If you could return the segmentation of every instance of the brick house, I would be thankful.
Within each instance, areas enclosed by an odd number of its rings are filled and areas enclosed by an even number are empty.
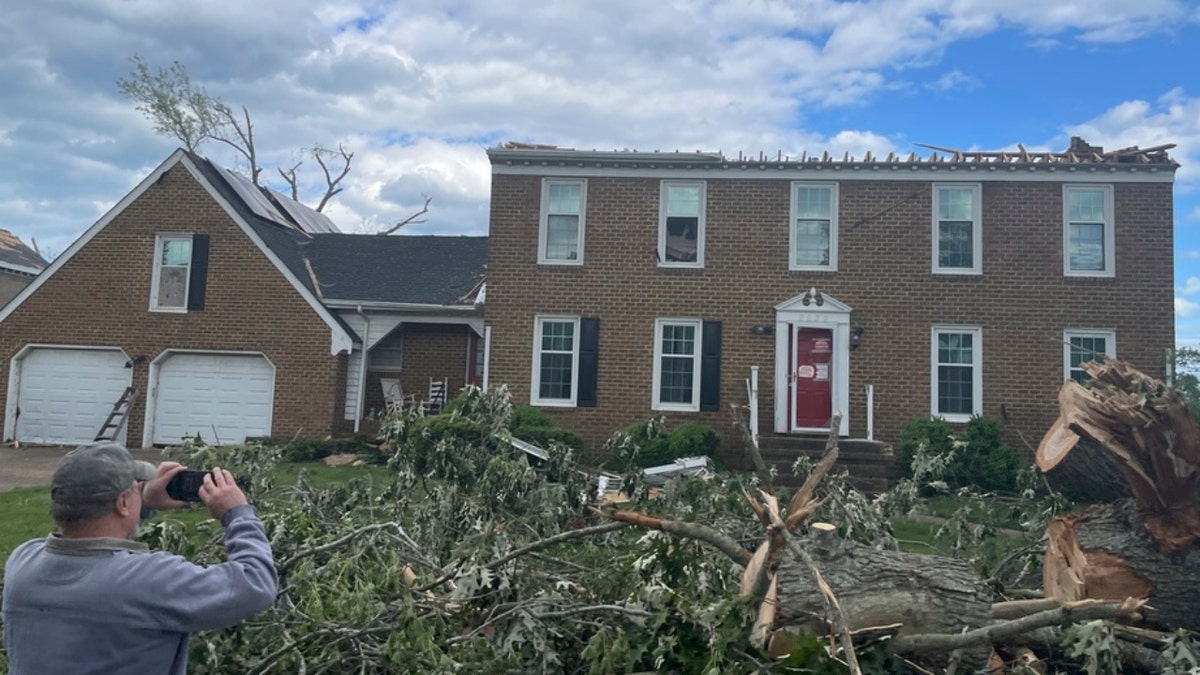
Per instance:
[[[748,380],[757,368],[758,431],[766,439],[825,435],[833,411],[842,411],[840,436],[895,444],[906,422],[935,415],[960,423],[977,414],[1000,421],[1014,448],[1034,446],[1057,415],[1056,395],[1064,379],[1083,376],[1078,364],[1098,354],[1116,355],[1159,377],[1165,373],[1164,351],[1174,345],[1172,188],[1177,165],[1162,147],[1108,152],[1076,138],[1064,153],[937,151],[926,157],[729,157],[708,153],[584,151],[511,143],[488,151],[492,169],[487,326],[491,337],[490,384],[508,384],[517,402],[543,407],[558,423],[582,433],[594,451],[617,428],[655,415],[710,424],[723,436],[731,465],[743,465],[731,407],[748,405]]]
[[[476,296],[482,285],[487,238],[343,235],[325,216],[181,149],[172,154],[66,250],[0,312],[0,374],[8,383],[4,401],[4,440],[72,444],[91,441],[128,386],[137,391],[118,441],[145,446],[178,442],[181,436],[199,434],[208,442],[237,443],[254,436],[317,437],[356,430],[381,393],[380,376],[399,378],[415,393],[423,393],[431,378],[446,379],[452,390],[477,377],[476,346],[484,326]]]

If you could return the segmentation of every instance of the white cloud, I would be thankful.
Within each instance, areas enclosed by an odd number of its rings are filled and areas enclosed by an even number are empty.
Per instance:
[[[957,69],[954,69],[942,75],[942,76],[926,85],[927,89],[940,91],[959,90],[971,91],[977,89],[982,86],[982,82],[977,78],[968,75]]]
[[[1191,296],[1200,293],[1200,277],[1189,277],[1186,281],[1183,287],[1179,288],[1179,294],[1183,296]]]
[[[344,227],[390,222],[420,206],[421,192],[434,196],[428,221],[411,231],[484,231],[489,170],[482,148],[504,140],[527,140],[579,147],[783,152],[885,153],[902,145],[889,129],[867,129],[857,120],[815,131],[805,121],[815,111],[827,111],[915,91],[903,83],[930,78],[917,70],[938,67],[932,87],[965,92],[986,83],[952,64],[939,65],[950,45],[1003,29],[1023,34],[1028,42],[1068,44],[1131,40],[1196,20],[1184,2],[1103,0],[888,0],[853,4],[834,0],[573,0],[535,4],[461,0],[410,0],[400,4],[366,0],[302,0],[180,4],[174,0],[59,0],[7,8],[0,29],[1,146],[12,160],[0,165],[0,206],[20,200],[48,204],[44,209],[0,211],[0,226],[63,248],[96,218],[97,204],[111,204],[173,148],[115,92],[114,79],[127,73],[134,53],[155,65],[185,62],[195,81],[232,103],[243,103],[252,111],[263,164],[288,166],[297,147],[343,143],[356,152],[354,169],[329,213]],[[1085,124],[1094,143],[1151,145],[1169,137],[1195,149],[1200,132],[1179,135],[1197,115],[1196,102],[1181,91],[1151,103],[1132,101]],[[218,145],[203,150],[231,164]]]
[[[1189,318],[1196,314],[1200,309],[1200,303],[1195,302],[1179,297],[1174,298],[1175,313],[1177,317],[1185,318]]]

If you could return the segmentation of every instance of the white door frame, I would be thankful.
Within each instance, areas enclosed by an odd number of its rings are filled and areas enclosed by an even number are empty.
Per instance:
[[[831,393],[833,412],[842,411],[838,434],[847,437],[849,425],[848,403],[849,395],[849,348],[851,308],[831,296],[821,294],[814,288],[776,305],[774,390],[775,398],[774,429],[776,433],[807,432],[828,432],[828,428],[793,428],[795,416],[789,368],[791,357],[789,346],[791,336],[797,328],[811,328],[831,330],[833,340]]]

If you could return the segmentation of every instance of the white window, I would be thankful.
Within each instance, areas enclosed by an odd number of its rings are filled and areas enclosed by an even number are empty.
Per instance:
[[[579,364],[579,317],[555,316],[540,316],[535,319],[531,398],[531,404],[547,406],[572,406],[576,405]]]
[[[1101,276],[1110,277],[1115,275],[1114,225],[1113,216],[1113,186],[1065,185],[1063,189],[1064,215],[1064,274],[1068,276]]]
[[[662,181],[661,192],[658,249],[660,253],[660,266],[704,267],[705,182],[701,181]]]
[[[943,418],[951,422],[965,422],[982,411],[982,344],[980,328],[967,326],[934,326],[932,330],[931,351],[931,411],[933,416]]]
[[[657,410],[698,411],[700,406],[700,381],[702,322],[697,319],[657,319],[655,325],[654,397],[652,409]]]
[[[836,271],[837,264],[837,184],[794,182],[792,187],[790,242],[790,257],[789,270],[819,270]]]
[[[583,263],[584,226],[586,202],[586,181],[545,179],[542,187],[538,259],[540,264],[558,264],[579,265]]]
[[[152,278],[151,300],[150,307],[151,311],[186,312],[187,308],[192,249],[192,237],[185,235],[157,235],[155,245],[155,254]]]
[[[1091,377],[1081,368],[1084,363],[1106,357],[1115,357],[1115,332],[1111,330],[1089,330],[1069,329],[1064,332],[1063,342],[1064,352],[1064,379],[1070,379],[1081,383],[1087,381]]]
[[[981,186],[977,184],[933,184],[933,273],[978,274],[982,272]]]

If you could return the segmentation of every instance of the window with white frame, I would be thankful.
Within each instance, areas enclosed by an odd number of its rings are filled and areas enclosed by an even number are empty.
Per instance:
[[[155,256],[152,277],[151,310],[162,311],[186,312],[188,304],[188,292],[192,255],[192,237],[187,235],[157,235],[155,246]]]
[[[933,272],[938,273],[979,274],[982,270],[981,186],[977,184],[933,184]]]
[[[702,321],[697,319],[658,319],[655,324],[654,389],[653,410],[699,411],[700,407],[700,390]]]
[[[792,186],[791,220],[790,237],[791,243],[790,270],[837,270],[837,184],[795,182]]]
[[[577,393],[579,360],[579,333],[580,321],[578,317],[555,316],[540,316],[535,319],[534,358],[532,377],[531,402],[536,405],[557,406],[575,406]]]
[[[542,187],[539,246],[539,264],[583,264],[584,229],[586,200],[586,180],[575,180],[544,179]]]
[[[660,265],[698,267],[703,267],[705,208],[705,183],[701,181],[663,181],[661,185],[659,236]]]
[[[967,326],[934,326],[932,330],[931,351],[932,375],[931,400],[932,415],[953,422],[965,422],[982,411],[982,344],[980,328]]]
[[[1064,213],[1064,274],[1068,276],[1114,276],[1115,264],[1113,206],[1113,186],[1075,185],[1065,185],[1063,189]]]
[[[1115,357],[1115,331],[1109,330],[1091,330],[1069,329],[1064,332],[1063,344],[1064,348],[1064,379],[1070,379],[1082,383],[1091,378],[1082,367],[1084,363],[1106,357],[1110,358]]]

